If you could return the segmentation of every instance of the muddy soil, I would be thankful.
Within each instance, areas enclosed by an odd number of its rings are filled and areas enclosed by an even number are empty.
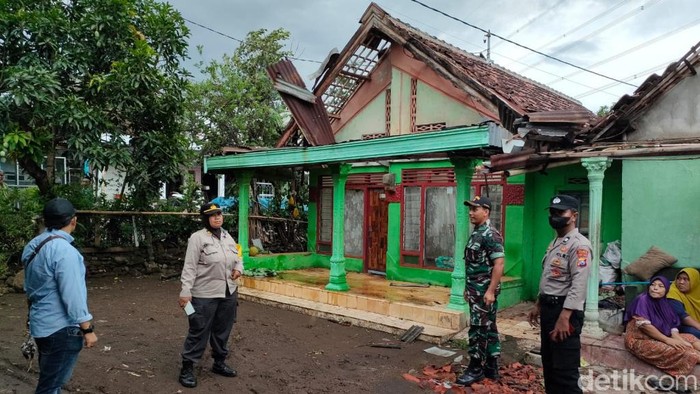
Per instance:
[[[425,392],[414,384],[403,379],[402,374],[421,369],[428,364],[443,365],[453,359],[430,355],[422,350],[434,345],[421,342],[403,344],[401,349],[370,347],[370,344],[397,340],[391,334],[361,328],[344,326],[325,320],[247,301],[240,301],[239,316],[229,342],[231,351],[228,362],[238,370],[239,377],[227,378],[212,374],[209,370],[212,362],[209,350],[197,368],[199,384],[195,389],[184,389],[177,381],[180,363],[179,355],[187,329],[186,317],[177,304],[179,281],[162,281],[154,277],[139,278],[95,278],[88,281],[90,310],[94,317],[99,342],[95,348],[83,350],[72,378],[64,391],[87,393],[203,393],[215,392],[238,393],[418,393]],[[24,294],[5,294],[0,300],[0,393],[32,393],[35,386],[38,374],[36,365],[26,373],[27,364],[18,349],[24,338],[26,307]]]

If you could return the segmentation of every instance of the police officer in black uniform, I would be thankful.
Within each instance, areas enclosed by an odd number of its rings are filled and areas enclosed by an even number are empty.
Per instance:
[[[588,277],[591,260],[591,245],[588,239],[579,233],[576,227],[578,215],[578,199],[567,195],[558,195],[552,198],[549,208],[549,224],[555,229],[557,236],[550,244],[542,262],[543,270],[540,283],[538,300],[529,315],[530,325],[541,326],[541,352],[545,384],[546,394],[583,393],[578,383],[579,379],[580,355],[581,346],[580,339],[584,316],[584,306],[586,299]]]

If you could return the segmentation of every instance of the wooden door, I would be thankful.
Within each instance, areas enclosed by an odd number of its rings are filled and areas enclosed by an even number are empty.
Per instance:
[[[372,270],[382,272],[386,271],[387,234],[388,222],[388,205],[382,197],[386,195],[384,189],[368,189],[367,222],[366,240],[367,250],[365,262],[365,270]]]

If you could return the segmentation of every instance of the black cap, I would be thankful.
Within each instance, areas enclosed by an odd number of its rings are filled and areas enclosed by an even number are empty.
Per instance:
[[[489,198],[484,196],[476,196],[470,201],[468,200],[463,202],[465,205],[477,207],[479,206],[487,208],[490,210],[492,208],[492,204]]]
[[[549,209],[565,210],[569,210],[579,211],[579,201],[575,197],[563,194],[560,194],[555,196],[551,199]]]
[[[75,215],[76,211],[71,202],[62,198],[55,198],[46,203],[43,212],[44,224],[47,228],[58,229],[66,226]]]
[[[213,214],[218,212],[222,212],[222,209],[221,209],[219,204],[210,202],[205,204],[201,206],[200,210],[200,214],[205,216],[209,216]]]

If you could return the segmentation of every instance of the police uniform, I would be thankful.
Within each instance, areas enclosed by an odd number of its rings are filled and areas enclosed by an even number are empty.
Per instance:
[[[586,300],[588,276],[591,262],[591,245],[588,239],[579,233],[578,229],[574,229],[562,237],[557,237],[550,243],[542,262],[543,270],[539,290],[541,338],[541,351],[546,393],[582,393],[581,389],[578,385],[581,347],[580,338],[584,317],[584,305]],[[553,330],[563,308],[573,310],[570,319],[570,335],[560,343],[552,341],[550,334]],[[558,200],[555,196],[553,203]]]

